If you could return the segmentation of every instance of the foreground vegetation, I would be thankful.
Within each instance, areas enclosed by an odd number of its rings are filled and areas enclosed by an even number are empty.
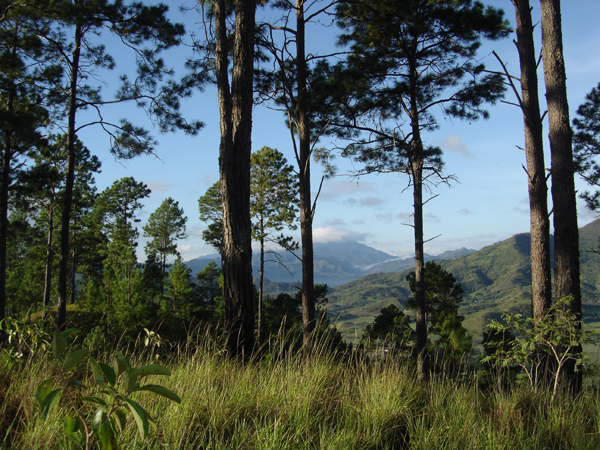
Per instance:
[[[482,375],[466,365],[458,370],[442,370],[427,383],[417,382],[414,363],[406,357],[396,356],[370,360],[356,352],[343,355],[320,351],[307,358],[287,353],[284,345],[259,359],[246,363],[223,358],[224,344],[199,332],[184,345],[167,349],[154,345],[158,341],[140,339],[135,347],[120,348],[136,367],[152,362],[158,362],[171,368],[171,377],[147,377],[149,383],[156,381],[182,397],[180,405],[149,392],[135,392],[135,400],[149,412],[154,421],[146,438],[142,439],[131,417],[121,437],[121,448],[134,449],[453,449],[595,449],[600,447],[600,396],[596,388],[596,379],[590,380],[581,394],[574,398],[563,392],[552,402],[550,390],[520,384],[485,383]],[[0,362],[0,443],[0,449],[41,449],[74,448],[63,431],[63,419],[67,411],[64,402],[52,410],[44,422],[34,394],[41,382],[57,374],[50,350],[42,344],[27,357],[17,357],[3,350]],[[81,366],[76,373],[84,386],[89,386],[93,368]],[[106,362],[113,357],[112,353],[95,355]],[[84,415],[92,415],[94,408],[82,406]]]

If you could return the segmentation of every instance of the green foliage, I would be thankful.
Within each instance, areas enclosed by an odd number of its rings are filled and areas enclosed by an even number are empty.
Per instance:
[[[7,355],[11,365],[26,359],[30,360],[38,354],[44,354],[51,344],[50,336],[43,328],[41,322],[29,323],[23,322],[10,317],[0,320],[0,331],[4,332],[7,337],[8,346],[2,349]]]
[[[460,357],[471,349],[471,337],[462,324],[464,317],[459,314],[458,309],[463,300],[462,296],[463,290],[452,274],[433,261],[428,261],[425,266],[425,310],[428,322],[428,334],[440,336],[434,344],[436,349],[449,356],[454,355]],[[406,277],[412,292],[415,293],[415,273],[411,272]],[[415,309],[414,297],[407,301],[407,307]]]
[[[582,322],[570,308],[571,298],[567,297],[557,300],[551,307],[542,321],[538,322],[531,318],[523,318],[520,314],[515,315],[507,314],[503,315],[504,323],[493,321],[488,325],[488,329],[503,337],[509,336],[508,342],[504,339],[498,339],[488,344],[487,350],[488,355],[482,362],[490,362],[502,366],[518,365],[526,374],[532,386],[544,377],[542,372],[547,367],[551,371],[553,389],[552,402],[556,397],[563,369],[567,363],[574,362],[575,371],[581,370],[588,359],[581,349],[583,345],[597,342],[599,335],[595,332],[585,329]],[[544,364],[549,359],[553,364]]]
[[[157,256],[162,266],[163,275],[165,274],[167,265],[166,259],[170,255],[178,255],[176,241],[187,237],[185,233],[185,229],[187,218],[183,213],[183,209],[179,207],[179,203],[168,196],[161,204],[149,217],[147,223],[143,228],[145,237],[151,238],[146,245],[146,252],[148,256],[152,255]]]
[[[174,314],[177,317],[183,318],[190,317],[192,312],[191,297],[193,289],[191,282],[191,270],[183,262],[179,255],[168,273],[168,277],[165,288],[166,292],[167,304],[166,312]]]
[[[600,84],[594,88],[586,95],[586,101],[578,107],[573,123],[574,130],[573,139],[573,148],[575,169],[589,185],[596,187],[600,186],[600,167],[595,159],[600,153]],[[600,210],[600,191],[594,192],[586,192],[580,195],[586,202],[589,209],[596,211]]]
[[[373,323],[365,327],[361,341],[361,345],[369,350],[375,350],[381,348],[395,350],[405,349],[411,347],[414,339],[414,333],[410,326],[410,318],[406,316],[396,305],[392,304],[381,309],[380,313],[375,319]]]
[[[101,449],[119,449],[119,437],[127,427],[127,413],[132,416],[141,437],[145,439],[149,431],[150,414],[137,402],[130,397],[136,392],[149,391],[177,403],[181,403],[179,396],[165,387],[153,384],[141,384],[142,379],[151,375],[170,376],[170,369],[160,365],[151,364],[138,368],[132,367],[128,359],[117,351],[112,366],[96,360],[85,349],[68,350],[67,338],[79,331],[75,329],[68,329],[55,335],[52,344],[54,360],[58,368],[58,376],[41,381],[36,391],[35,398],[40,408],[42,417],[45,421],[63,398],[67,411],[63,416],[64,423],[63,432],[71,442],[77,445],[85,445],[86,450],[91,449],[91,438],[95,434]],[[88,360],[93,374],[93,383],[92,392],[86,395],[82,394],[84,387],[76,377],[77,369]],[[96,409],[89,422],[84,404],[94,405]]]
[[[283,235],[273,237],[272,232],[283,230],[284,226],[292,230],[297,228],[296,224],[298,209],[298,183],[293,166],[287,164],[286,158],[277,149],[264,147],[251,155],[251,215],[254,220],[253,227],[253,238],[263,245],[265,241],[273,242],[287,250],[296,250],[299,246],[291,238]]]
[[[198,201],[199,205],[199,217],[201,221],[208,223],[207,229],[202,232],[202,236],[205,242],[212,246],[221,254],[223,247],[223,234],[222,199],[220,187],[220,182],[215,182]]]

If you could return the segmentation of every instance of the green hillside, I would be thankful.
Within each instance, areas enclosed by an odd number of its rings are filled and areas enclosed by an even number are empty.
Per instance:
[[[473,335],[475,342],[479,342],[486,324],[492,319],[497,319],[505,312],[530,314],[530,289],[531,269],[529,260],[530,252],[530,238],[528,233],[519,234],[470,254],[451,260],[438,261],[441,266],[452,273],[461,284],[465,293],[461,312],[465,317],[465,326]],[[372,321],[382,308],[392,303],[404,304],[411,294],[405,278],[411,269],[396,273],[385,273],[370,275],[332,289],[329,298],[329,312],[346,339],[352,343],[355,338],[359,339],[364,326]],[[580,230],[582,292],[584,308],[584,321],[600,325],[600,254],[589,251],[597,247],[600,236],[600,221],[595,221]]]

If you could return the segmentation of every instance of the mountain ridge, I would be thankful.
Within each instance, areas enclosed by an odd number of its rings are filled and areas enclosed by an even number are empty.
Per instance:
[[[506,312],[529,315],[531,306],[531,274],[530,255],[531,243],[529,233],[521,233],[472,253],[452,259],[438,261],[441,266],[453,274],[464,290],[464,300],[460,311],[465,317],[465,325],[476,341],[480,340],[485,325],[492,319],[498,319]],[[411,294],[405,278],[414,268],[395,273],[370,275],[330,289],[329,314],[336,319],[336,324],[347,339],[357,334],[352,330],[361,329],[372,321],[381,308],[393,303],[403,308]],[[597,249],[600,236],[600,219],[580,228],[581,288],[585,322],[600,322],[600,254],[592,250]],[[553,253],[553,237],[551,237],[551,250]]]
[[[383,272],[397,272],[414,266],[414,257],[402,258],[386,253],[355,241],[335,241],[337,242],[314,243],[315,262],[314,266],[315,278],[315,283],[326,284],[331,287],[343,284],[369,274]],[[265,265],[265,277],[269,282],[282,283],[298,284],[301,276],[301,264],[299,260],[290,254],[283,255],[287,269],[271,262]],[[194,274],[203,269],[208,263],[213,262],[220,265],[220,257],[217,253],[198,257],[184,262]],[[449,259],[476,251],[464,248],[445,252],[439,255],[426,255],[426,261]],[[256,251],[253,255],[253,276],[258,277],[259,265],[258,255]]]

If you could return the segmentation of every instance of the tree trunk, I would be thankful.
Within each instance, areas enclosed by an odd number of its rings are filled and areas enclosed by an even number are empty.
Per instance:
[[[429,358],[427,352],[427,321],[425,291],[424,254],[424,240],[422,182],[423,163],[422,154],[422,143],[419,141],[412,143],[415,148],[414,155],[411,159],[411,167],[413,183],[414,233],[415,257],[415,291],[414,295],[416,315],[416,332],[415,353],[417,357],[417,369],[418,379],[422,381],[427,380],[429,373]],[[420,150],[416,148],[420,146]]]
[[[414,295],[416,315],[416,330],[415,353],[417,357],[417,376],[420,381],[426,381],[429,376],[429,356],[427,352],[427,318],[425,293],[424,252],[423,195],[423,176],[424,154],[423,143],[421,137],[421,129],[419,121],[419,111],[416,87],[418,75],[417,69],[413,67],[410,71],[409,81],[410,85],[410,115],[413,138],[409,155],[410,166],[410,174],[413,184],[414,234],[415,256],[415,291]]]
[[[250,186],[250,163],[253,95],[254,32],[256,3],[252,0],[235,0],[235,32],[232,82],[230,91],[228,76],[228,57],[225,0],[219,0],[214,3],[217,44],[216,49],[216,68],[220,113],[221,138],[219,162],[223,210],[224,237],[223,242],[223,269],[226,318],[226,328],[228,335],[228,351],[232,355],[250,357],[254,346],[254,308],[251,255]]]
[[[524,124],[530,211],[530,223],[531,245],[530,259],[531,263],[532,317],[538,322],[543,319],[552,302],[549,220],[547,200],[547,190],[544,159],[542,124],[539,105],[537,73],[537,65],[534,47],[533,32],[533,27],[529,0],[513,0],[516,16],[517,47],[519,52],[521,75],[522,105]]]
[[[69,246],[71,212],[73,200],[73,194],[75,171],[75,143],[76,137],[75,126],[77,103],[77,93],[78,75],[82,34],[82,26],[78,23],[75,28],[75,40],[72,53],[70,86],[68,111],[67,148],[67,169],[64,195],[62,205],[62,211],[60,237],[59,270],[58,279],[58,294],[56,327],[57,331],[63,330],[66,322],[66,308],[68,299],[67,295],[68,287],[68,270],[70,250]]]
[[[11,180],[12,139],[11,132],[7,131],[4,137],[4,145],[2,159],[2,169],[0,185],[0,320],[4,319],[6,315],[6,282],[7,260],[7,244],[8,222],[8,203]],[[9,115],[11,114],[12,106],[14,99],[12,92],[9,94],[8,103]],[[6,340],[6,334],[0,330],[0,345]]]
[[[540,0],[542,17],[542,52],[548,109],[551,158],[552,195],[554,215],[555,251],[555,294],[557,299],[572,296],[571,310],[581,319],[581,306],[579,256],[579,244],[572,146],[572,133],[569,116],[566,87],[566,77],[562,41],[560,0]],[[574,372],[575,364],[569,364],[566,368],[573,390],[578,391],[581,386],[581,372]],[[581,348],[573,350],[577,352]]]
[[[260,223],[261,227],[260,232],[260,262],[259,279],[258,302],[257,327],[257,346],[259,349],[262,344],[262,333],[263,319],[262,315],[263,309],[263,301],[264,279],[265,256],[264,245],[265,247],[264,230],[264,221],[261,216]]]
[[[46,255],[46,259],[45,276],[44,285],[43,302],[45,307],[48,307],[50,304],[51,290],[52,276],[52,242],[53,232],[54,210],[52,206],[48,213],[48,219],[49,227],[47,235]]]
[[[312,345],[312,339],[316,318],[314,276],[314,256],[312,226],[313,222],[313,214],[311,192],[310,169],[310,158],[311,154],[310,137],[309,108],[307,86],[307,70],[305,44],[304,0],[296,0],[296,43],[297,55],[296,60],[298,95],[297,114],[297,128],[299,139],[299,172],[301,240],[302,250],[302,290],[303,344],[306,353],[310,352]]]
[[[71,257],[72,257],[71,262],[71,283],[70,302],[71,304],[75,304],[76,296],[76,287],[77,283],[76,282],[77,255],[75,250],[72,250]]]

